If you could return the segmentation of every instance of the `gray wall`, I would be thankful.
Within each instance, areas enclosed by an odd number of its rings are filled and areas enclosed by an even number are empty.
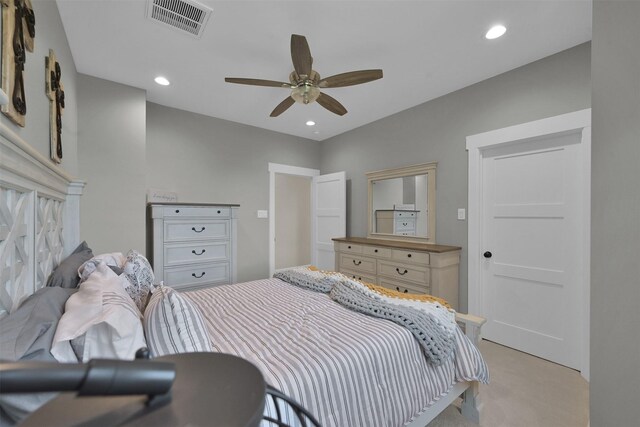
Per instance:
[[[468,194],[466,136],[508,126],[590,107],[590,44],[586,43],[460,90],[333,138],[322,143],[321,171],[325,173],[346,170],[348,181],[348,220],[347,231],[350,236],[367,236],[367,192],[365,172],[433,161],[438,161],[437,184],[436,239],[438,243],[463,247],[460,271],[460,311],[467,310],[467,222],[457,220],[457,208],[466,208]]]
[[[36,18],[36,35],[34,52],[27,52],[24,76],[27,111],[24,129],[10,121],[4,114],[0,114],[0,122],[15,132],[45,157],[50,158],[49,121],[49,100],[45,93],[44,72],[44,60],[49,54],[49,49],[53,49],[60,64],[62,72],[62,81],[65,92],[65,108],[62,119],[63,160],[60,166],[73,175],[77,175],[77,133],[76,70],[56,4],[52,1],[42,0],[34,0],[32,4]]]
[[[638,363],[640,351],[640,264],[637,257],[640,252],[640,192],[637,187],[640,179],[640,51],[637,44],[640,39],[640,1],[594,1],[592,73],[593,78],[592,155],[591,345],[590,422],[592,427],[638,425],[640,367]]]
[[[249,126],[148,103],[147,108],[147,129],[146,162],[147,185],[151,188],[178,192],[179,201],[240,204],[238,226],[238,281],[244,281],[267,277],[269,272],[268,263],[268,219],[257,219],[257,210],[269,208],[269,181],[268,162],[319,169],[320,145],[316,142],[260,129]]]
[[[462,246],[462,257],[460,267],[460,311],[467,311],[467,222],[457,220],[457,208],[467,208],[467,153],[465,146],[467,136],[520,123],[591,107],[590,44],[586,43],[535,62],[338,136],[322,143],[322,173],[345,170],[350,181],[347,204],[348,214],[347,232],[351,236],[367,236],[367,184],[365,172],[434,161],[438,162],[436,213],[436,240],[438,244]]]
[[[78,74],[79,136],[78,158],[79,162],[79,174],[87,183],[81,201],[81,238],[87,241],[95,254],[136,249],[144,253],[145,249],[146,155],[145,151],[146,131],[145,121],[146,94],[143,90],[84,75]]]

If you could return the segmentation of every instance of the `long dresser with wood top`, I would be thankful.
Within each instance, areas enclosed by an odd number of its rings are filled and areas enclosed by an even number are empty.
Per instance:
[[[457,310],[458,304],[459,268],[461,247],[452,246],[355,237],[333,238],[336,260],[336,270],[354,279],[380,285],[390,289],[406,293],[428,294],[442,298],[449,302],[452,307]]]

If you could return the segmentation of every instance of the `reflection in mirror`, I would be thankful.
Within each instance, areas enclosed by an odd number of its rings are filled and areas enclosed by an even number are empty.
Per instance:
[[[397,240],[415,240],[435,243],[435,182],[436,162],[399,168],[367,173],[369,184],[369,237],[382,238]]]
[[[427,206],[427,174],[413,176],[372,181],[373,213],[375,220],[373,225],[375,233],[396,234],[395,235],[428,237],[428,223],[426,219],[428,215]]]

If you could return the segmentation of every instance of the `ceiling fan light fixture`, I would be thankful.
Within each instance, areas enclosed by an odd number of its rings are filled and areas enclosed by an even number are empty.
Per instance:
[[[314,126],[316,123],[314,121],[310,120],[309,119],[306,123],[307,126]]]
[[[495,25],[489,29],[485,35],[485,38],[491,40],[498,38],[505,34],[507,30],[505,26],[503,25]]]
[[[292,91],[291,96],[296,102],[304,104],[308,104],[314,102],[320,95],[320,89],[314,86],[303,84],[291,90]]]

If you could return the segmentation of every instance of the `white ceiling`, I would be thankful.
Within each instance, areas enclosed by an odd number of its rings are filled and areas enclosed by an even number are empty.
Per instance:
[[[147,0],[56,0],[78,72],[147,90],[147,100],[159,104],[314,140],[323,140],[584,42],[591,39],[591,0],[553,0],[339,1],[335,0],[259,1],[198,1],[214,10],[202,36],[198,39],[148,20],[146,16]],[[323,90],[343,104],[349,112],[341,118],[315,103],[307,105],[296,104],[277,118],[268,117],[270,113],[289,93],[287,89],[228,84],[223,77],[242,77],[287,81],[292,68],[289,46],[291,33],[306,35],[314,60],[314,68],[324,77],[353,70],[383,68],[383,79],[361,85]],[[504,37],[492,41],[484,39],[484,32],[495,23],[503,23],[509,29]],[[163,88],[152,81],[158,75],[166,76],[172,83]],[[305,126],[306,120],[315,120],[316,127]]]

